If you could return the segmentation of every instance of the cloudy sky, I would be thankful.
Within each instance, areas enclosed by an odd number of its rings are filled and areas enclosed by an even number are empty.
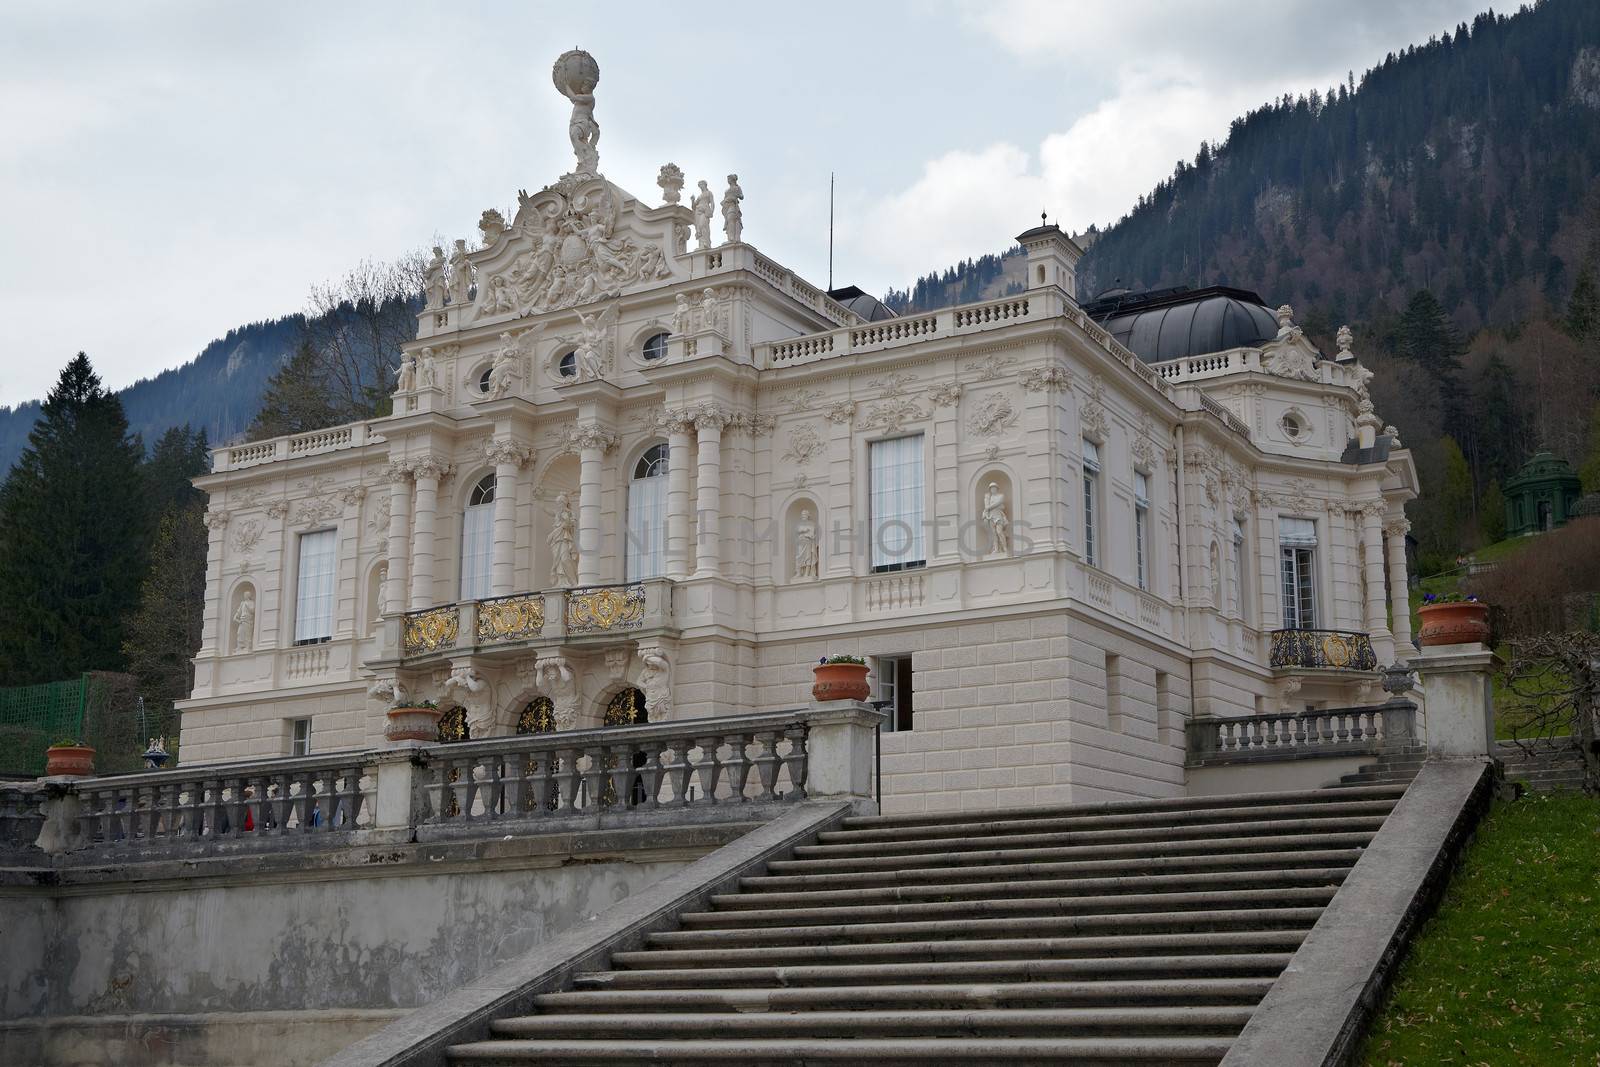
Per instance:
[[[835,280],[881,291],[964,257],[1002,249],[1043,210],[1073,230],[1114,220],[1204,139],[1221,140],[1236,114],[1284,93],[1323,88],[1473,16],[1483,0],[1233,0],[991,0],[980,2],[750,4],[415,2],[219,4],[197,0],[86,3],[5,0],[0,9],[0,313],[10,340],[0,368],[0,405],[42,396],[67,358],[82,348],[115,388],[187,360],[234,325],[300,310],[310,287],[366,257],[388,258],[438,238],[471,237],[484,207],[513,207],[517,188],[537,189],[572,167],[564,121],[570,105],[551,88],[550,62],[567,47],[586,47],[600,62],[601,169],[615,182],[651,200],[660,163],[675,161],[692,181],[738,171],[745,194],[745,239],[819,283],[826,280],[828,172],[838,175]]]

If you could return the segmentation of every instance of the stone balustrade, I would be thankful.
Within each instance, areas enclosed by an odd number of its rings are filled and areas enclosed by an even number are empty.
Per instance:
[[[874,733],[884,716],[865,704],[837,702],[784,711],[452,743],[399,742],[382,749],[220,764],[100,778],[54,779],[0,785],[0,849],[7,865],[25,866],[267,852],[331,846],[367,846],[437,838],[595,826],[763,819],[777,806],[814,798],[871,804]]]
[[[213,471],[219,473],[268,463],[357,448],[386,440],[374,424],[362,422],[294,435],[289,435],[215,449],[212,453]]]
[[[1189,767],[1213,765],[1371,754],[1408,748],[1418,743],[1415,703],[1397,699],[1381,705],[1223,718],[1200,717],[1186,723]]]

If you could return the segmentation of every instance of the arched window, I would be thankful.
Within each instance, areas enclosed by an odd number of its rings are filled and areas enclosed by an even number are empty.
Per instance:
[[[481,600],[490,595],[493,540],[493,503],[495,496],[495,474],[488,474],[472,488],[463,516],[462,529],[460,600]]]
[[[668,446],[659,444],[645,451],[636,465],[629,486],[627,506],[626,579],[631,581],[660,576],[664,572],[666,502],[667,492]]]
[[[560,357],[557,363],[557,374],[563,378],[574,378],[577,373],[576,354],[575,350],[566,353]]]
[[[662,359],[667,353],[670,335],[666,332],[659,332],[646,339],[642,348],[642,358],[649,363]]]

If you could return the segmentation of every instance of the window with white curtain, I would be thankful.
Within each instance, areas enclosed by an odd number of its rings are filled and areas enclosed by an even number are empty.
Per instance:
[[[496,483],[494,474],[488,474],[473,487],[463,514],[460,585],[460,600],[478,600],[490,596],[492,589],[493,515]]]
[[[294,640],[297,645],[329,640],[332,636],[336,581],[337,532],[330,529],[300,535],[299,542]]]
[[[1316,559],[1317,533],[1314,520],[1295,518],[1279,518],[1280,559],[1282,582],[1283,626],[1287,629],[1316,629],[1315,563]]]
[[[1100,458],[1097,444],[1085,438],[1082,443],[1083,473],[1084,561],[1093,567],[1099,565],[1097,529],[1098,515],[1098,477],[1100,470]]]
[[[869,467],[870,563],[873,571],[891,571],[923,566],[926,560],[924,544],[924,497],[923,434],[869,443]]]
[[[625,548],[626,579],[630,581],[658,577],[664,573],[666,534],[666,511],[669,452],[667,444],[658,444],[645,452],[636,464],[629,484],[627,506],[627,542]]]
[[[1148,476],[1142,472],[1134,471],[1134,501],[1136,574],[1138,587],[1142,590],[1149,590],[1148,516],[1150,503]]]

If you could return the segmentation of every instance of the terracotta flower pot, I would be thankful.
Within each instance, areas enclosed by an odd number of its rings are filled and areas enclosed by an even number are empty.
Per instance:
[[[46,753],[46,776],[77,776],[82,777],[93,776],[95,749],[88,746],[51,746]]]
[[[814,667],[813,697],[818,701],[847,700],[865,701],[871,691],[867,680],[868,668],[865,664],[841,663],[824,663]]]
[[[1488,642],[1490,635],[1488,607],[1485,603],[1471,601],[1424,604],[1419,609],[1419,641],[1422,646],[1434,646],[1459,643]]]
[[[437,708],[404,706],[392,708],[387,713],[386,738],[391,741],[415,741],[432,742],[438,740],[438,724],[441,714]]]

